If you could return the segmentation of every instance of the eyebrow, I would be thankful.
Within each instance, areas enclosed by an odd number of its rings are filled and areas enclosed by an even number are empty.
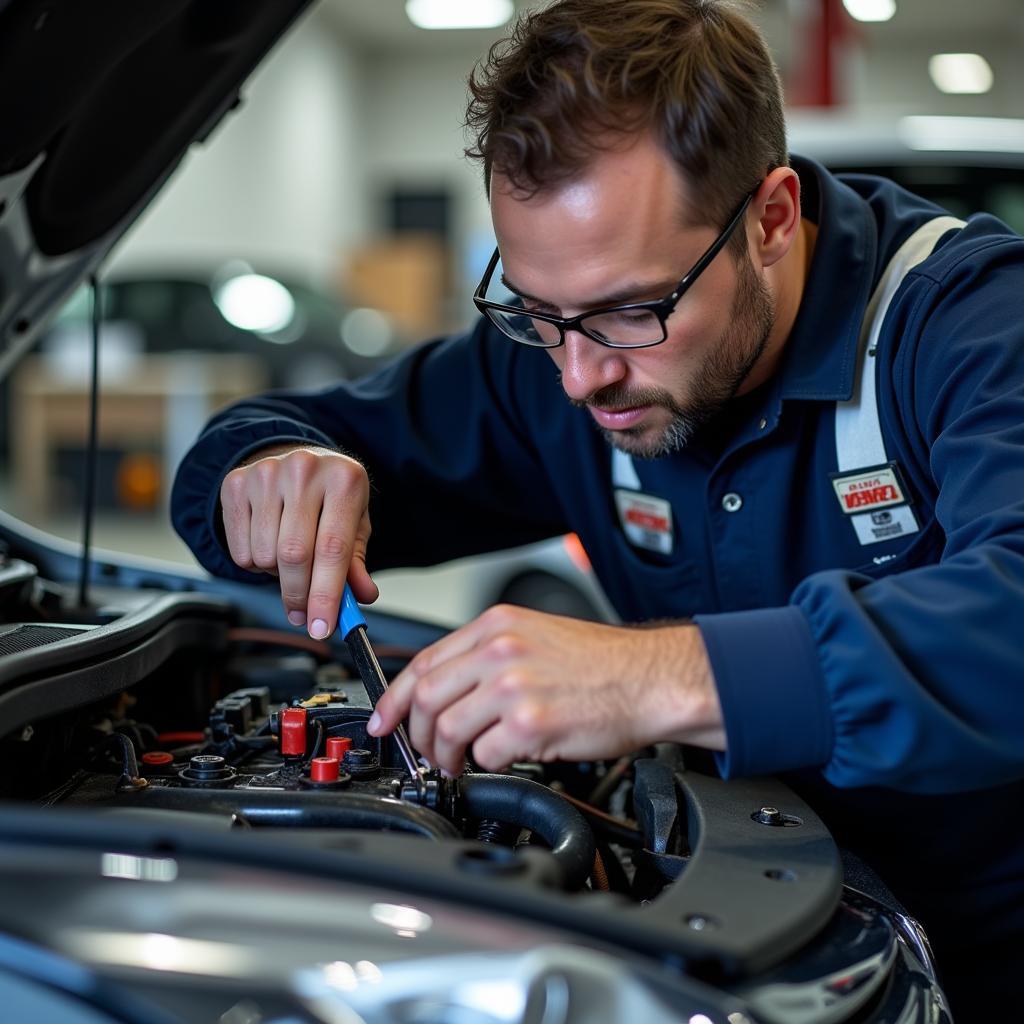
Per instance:
[[[631,283],[592,301],[580,304],[582,309],[595,309],[638,301],[653,301],[636,299],[637,295],[650,295],[661,298],[673,291],[678,283],[678,279],[653,283]],[[501,283],[512,292],[521,298],[529,300],[552,309],[561,308],[544,299],[533,295],[517,287],[502,273]]]

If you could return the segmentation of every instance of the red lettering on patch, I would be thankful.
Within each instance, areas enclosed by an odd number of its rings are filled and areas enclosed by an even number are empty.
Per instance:
[[[893,485],[886,485],[866,490],[842,495],[847,510],[870,506],[888,502],[900,500],[900,495]]]
[[[643,528],[661,532],[668,532],[670,527],[668,519],[636,508],[630,508],[625,511],[625,521]]]

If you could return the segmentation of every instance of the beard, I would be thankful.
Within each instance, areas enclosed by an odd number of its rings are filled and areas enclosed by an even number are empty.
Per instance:
[[[645,425],[615,431],[596,426],[612,446],[639,458],[654,459],[682,450],[702,427],[719,414],[736,393],[763,353],[775,321],[775,310],[770,292],[755,273],[748,255],[738,265],[738,281],[729,326],[715,347],[704,357],[693,378],[685,403],[677,400],[669,391],[655,387],[635,388],[619,384],[609,385],[584,400],[570,399],[572,406],[583,408],[592,405],[609,408],[653,406],[667,410],[671,418],[656,436],[650,437],[651,428]]]

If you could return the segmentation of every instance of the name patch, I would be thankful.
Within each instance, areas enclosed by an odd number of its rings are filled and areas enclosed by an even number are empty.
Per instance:
[[[909,504],[895,462],[845,475],[832,474],[832,485],[843,513],[850,516],[868,512],[873,512],[890,507]]]
[[[869,545],[916,533],[920,528],[913,511],[896,463],[889,463],[844,474],[832,474],[831,481],[842,512],[848,516],[861,546]]]
[[[626,537],[634,546],[668,555],[673,551],[673,532],[672,509],[667,500],[633,490],[615,489],[614,496],[621,527]]]

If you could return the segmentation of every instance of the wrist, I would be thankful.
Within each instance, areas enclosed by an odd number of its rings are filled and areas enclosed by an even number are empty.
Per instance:
[[[650,693],[655,696],[656,707],[652,709],[652,718],[657,734],[656,739],[690,744],[723,751],[726,745],[721,705],[710,663],[700,629],[693,624],[655,628],[646,634],[653,643],[654,663],[650,666],[651,676]]]
[[[234,468],[242,468],[264,459],[287,454],[297,450],[305,450],[317,453],[339,454],[336,450],[315,444],[291,441],[277,444],[272,444],[252,452],[239,462]]]

